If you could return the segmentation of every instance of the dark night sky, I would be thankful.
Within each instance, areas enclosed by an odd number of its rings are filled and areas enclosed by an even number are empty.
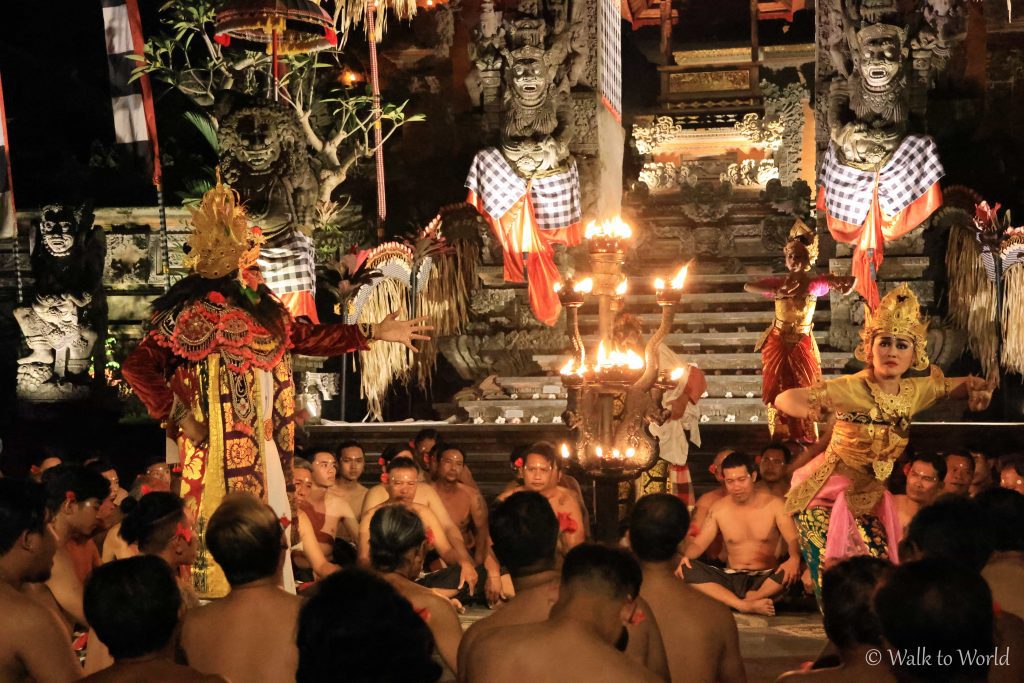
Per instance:
[[[98,205],[154,203],[155,195],[140,168],[89,163],[95,143],[100,143],[109,151],[113,144],[113,128],[101,6],[99,0],[31,0],[5,3],[0,23],[0,74],[3,80],[14,188],[18,209],[26,209],[58,199],[92,196]],[[140,0],[146,30],[155,30],[154,17],[161,0]]]

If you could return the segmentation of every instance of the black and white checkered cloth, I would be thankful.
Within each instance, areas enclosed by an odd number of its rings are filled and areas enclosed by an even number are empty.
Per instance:
[[[603,103],[617,121],[621,121],[622,68],[621,63],[621,9],[620,0],[600,0],[601,27],[600,76],[600,90]]]
[[[305,291],[315,292],[315,265],[314,244],[312,238],[295,229],[285,229],[271,237],[262,245],[258,262],[267,285],[276,295]]]
[[[892,217],[926,193],[932,185],[945,175],[935,142],[930,136],[908,135],[878,174],[878,197],[880,206],[885,216]],[[819,170],[818,185],[825,188],[825,208],[831,217],[858,226],[864,223],[871,206],[876,173],[872,171],[864,171],[841,164],[833,143],[830,144]]]
[[[497,222],[527,193],[527,181],[519,176],[497,148],[485,148],[476,154],[464,185],[476,194],[481,200],[487,213]],[[567,171],[535,179],[530,182],[530,197],[538,227],[543,230],[561,229],[580,222],[582,217],[578,170],[574,160]]]

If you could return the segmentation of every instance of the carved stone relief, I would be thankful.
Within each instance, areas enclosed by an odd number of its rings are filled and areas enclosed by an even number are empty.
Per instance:
[[[651,155],[662,144],[682,135],[683,129],[681,125],[675,124],[672,116],[660,116],[649,124],[633,125],[632,136],[638,153],[642,155]]]
[[[35,285],[26,302],[14,309],[14,315],[30,353],[18,360],[17,393],[19,398],[32,401],[60,401],[87,396],[89,382],[88,371],[94,345],[105,327],[106,307],[102,289],[105,257],[104,231],[93,224],[93,213],[88,207],[52,205],[43,208],[34,228],[30,257]]]

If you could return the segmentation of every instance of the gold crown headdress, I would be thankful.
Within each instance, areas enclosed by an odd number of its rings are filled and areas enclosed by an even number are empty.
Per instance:
[[[193,230],[188,240],[189,250],[183,263],[194,272],[205,278],[212,279],[220,278],[238,270],[240,282],[245,271],[256,265],[261,245],[265,240],[258,227],[251,227],[241,204],[237,193],[221,183],[218,170],[216,186],[205,193],[198,209],[191,209]]]
[[[801,219],[796,219],[788,235],[787,245],[794,241],[800,242],[807,249],[809,265],[813,265],[817,261],[819,254],[819,242],[817,233],[808,226]]]
[[[870,351],[875,336],[882,334],[909,339],[914,343],[914,360],[911,367],[916,370],[925,370],[930,364],[926,351],[928,321],[921,317],[919,300],[913,291],[904,283],[883,296],[875,314],[865,304],[865,320],[861,334],[861,343],[855,351],[856,358],[870,364]]]

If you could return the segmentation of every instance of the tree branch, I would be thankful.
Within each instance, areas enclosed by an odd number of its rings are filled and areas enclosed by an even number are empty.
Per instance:
[[[299,120],[301,125],[306,135],[307,143],[319,153],[324,152],[324,143],[313,129],[309,120],[310,116],[310,112],[300,113]]]

